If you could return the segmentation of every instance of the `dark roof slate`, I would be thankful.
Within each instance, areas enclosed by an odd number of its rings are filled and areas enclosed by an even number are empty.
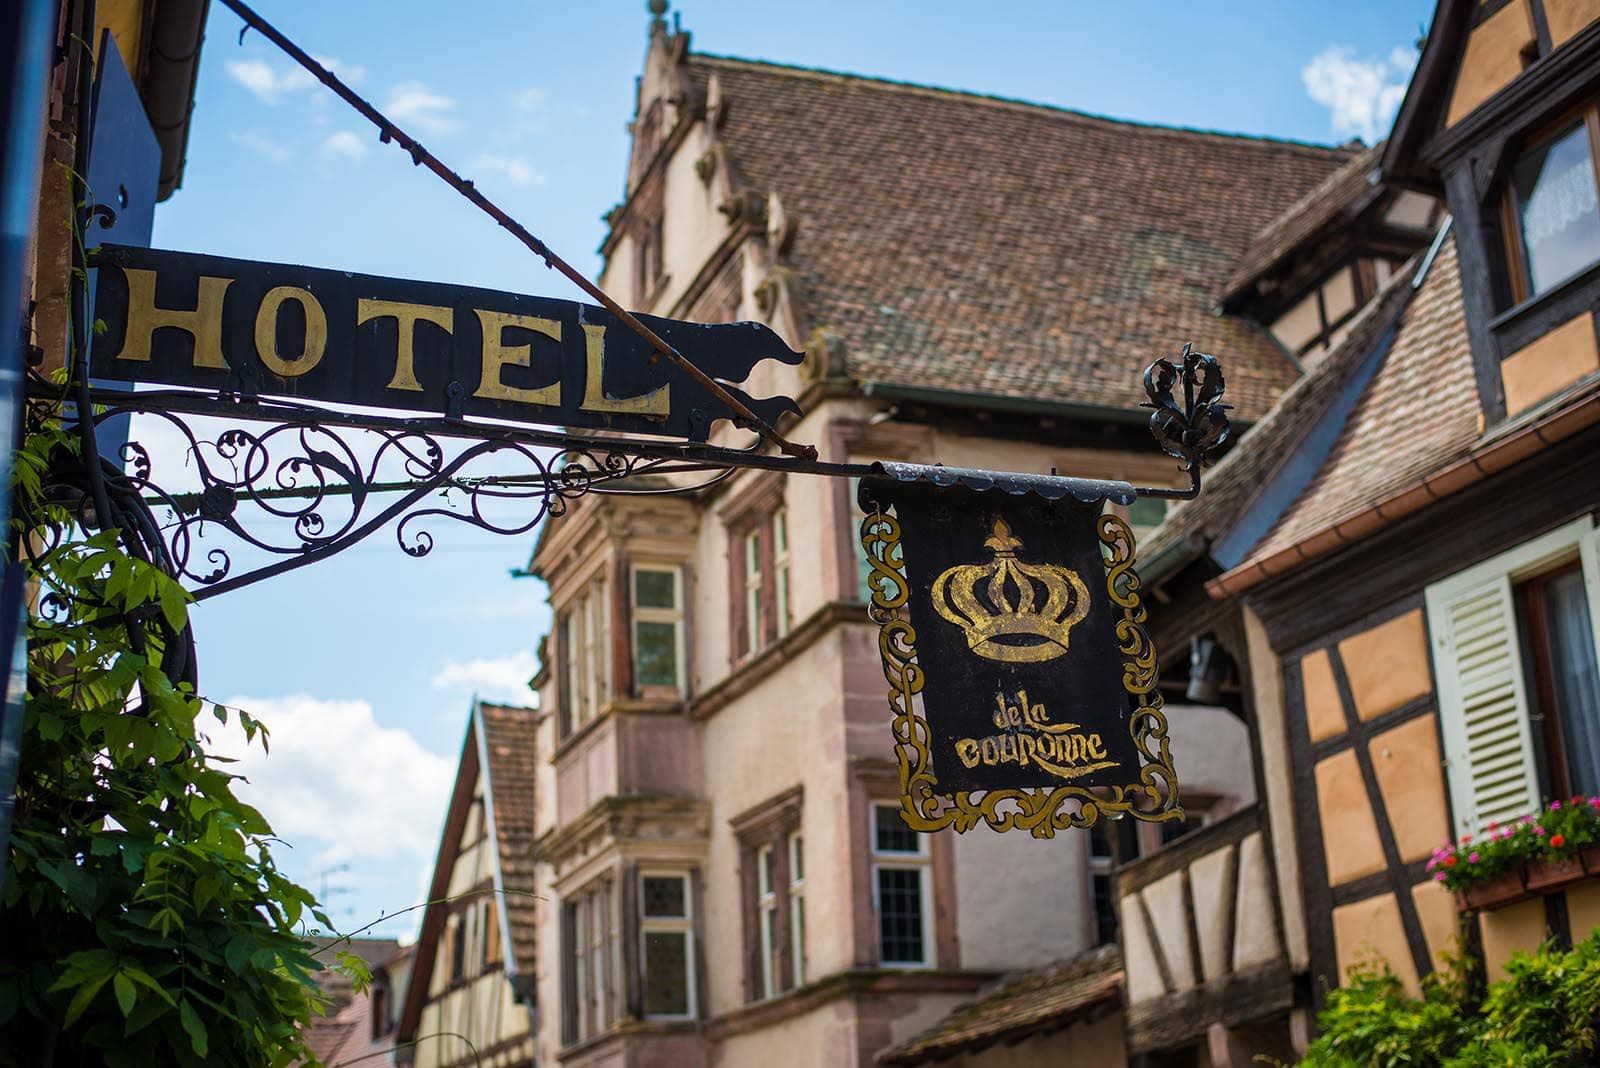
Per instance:
[[[1224,302],[1240,294],[1257,278],[1276,267],[1322,229],[1346,221],[1349,213],[1376,191],[1372,178],[1383,148],[1382,142],[1355,155],[1287,208],[1260,231],[1230,273],[1221,293]]]
[[[481,702],[477,705],[486,762],[503,899],[502,910],[510,937],[516,972],[531,977],[535,970],[536,882],[534,856],[538,710]]]
[[[883,1065],[915,1065],[936,1062],[965,1051],[974,1051],[1002,1042],[1016,1042],[1035,1034],[1058,1030],[1094,1014],[1098,1010],[1120,1007],[1123,976],[1121,953],[1115,946],[1105,946],[1085,956],[1007,978],[979,997],[956,1008],[926,1032],[879,1053],[876,1060]]]
[[[1172,507],[1165,521],[1140,545],[1140,557],[1152,563],[1183,541],[1201,549],[1233,530],[1298,446],[1310,427],[1319,421],[1413,293],[1410,288],[1413,264],[1401,269],[1363,309],[1340,344],[1322,358],[1284,394],[1270,413],[1251,427],[1235,447],[1205,473],[1201,495]]]
[[[1395,340],[1318,472],[1251,555],[1258,559],[1292,546],[1353,513],[1362,511],[1466,455],[1481,437],[1482,419],[1468,337],[1454,240],[1445,241],[1427,276],[1400,320]]]
[[[1258,419],[1295,377],[1296,368],[1267,335],[1242,319],[1212,314],[1217,284],[1267,224],[1351,156],[1352,150],[1119,121],[1045,106],[742,60],[690,55],[689,74],[703,88],[715,73],[724,105],[720,131],[737,182],[776,194],[797,228],[782,265],[791,268],[808,327],[827,327],[843,339],[847,372],[858,381],[1124,409],[1141,402],[1140,374],[1147,363],[1188,343],[1226,358],[1239,418]]]

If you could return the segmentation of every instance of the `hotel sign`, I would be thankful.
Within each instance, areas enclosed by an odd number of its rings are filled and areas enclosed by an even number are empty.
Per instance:
[[[918,481],[869,480],[863,483],[863,543],[873,564],[872,613],[880,627],[907,823],[923,831],[951,825],[962,831],[983,820],[1004,830],[1023,826],[1044,837],[1061,827],[1091,823],[1104,811],[1159,820],[1181,814],[1166,739],[1154,650],[1144,629],[1130,530],[1117,516],[1102,514],[1105,497],[1120,492],[1114,483],[1085,484],[1085,499],[1058,499]]]
[[[458,286],[140,248],[104,246],[98,249],[95,318],[104,324],[93,344],[92,371],[96,378],[420,412],[452,418],[467,417],[667,436],[704,443],[715,421],[733,418],[730,408],[682,371],[656,355],[646,341],[601,307],[576,302]],[[711,326],[639,315],[639,319],[706,373],[725,384],[743,382],[762,360],[798,365],[804,356],[789,349],[770,328],[753,322]],[[730,391],[770,424],[798,407],[788,397],[751,398],[729,385]]]

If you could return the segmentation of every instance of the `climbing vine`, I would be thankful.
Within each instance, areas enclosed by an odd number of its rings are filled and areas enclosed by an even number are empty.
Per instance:
[[[36,419],[14,464],[15,546],[28,557],[37,595],[27,626],[27,692],[13,833],[0,916],[0,1065],[280,1065],[311,1060],[302,1033],[321,1005],[313,976],[322,968],[306,940],[310,926],[331,927],[310,893],[282,874],[272,858],[272,830],[260,813],[238,797],[226,760],[207,753],[208,736],[235,719],[251,744],[268,745],[267,730],[245,712],[205,700],[195,691],[187,593],[154,562],[130,551],[121,529],[89,514],[88,495],[61,473],[83,471],[84,437],[52,418]]]

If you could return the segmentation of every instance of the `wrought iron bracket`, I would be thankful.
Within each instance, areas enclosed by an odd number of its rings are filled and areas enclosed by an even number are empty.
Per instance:
[[[1158,359],[1144,374],[1152,432],[1163,450],[1183,462],[1188,487],[1136,487],[1126,482],[900,463],[838,463],[761,450],[759,441],[747,448],[591,434],[450,418],[401,419],[228,393],[90,388],[82,397],[97,424],[131,413],[154,418],[176,445],[192,488],[172,489],[177,473],[156,470],[166,455],[136,440],[122,446],[120,470],[107,466],[121,493],[135,493],[150,506],[175,574],[200,601],[338,554],[391,523],[401,550],[419,558],[434,548],[433,524],[451,521],[506,535],[526,534],[588,493],[641,495],[690,492],[750,468],[835,477],[877,476],[1034,494],[1049,499],[1105,499],[1126,505],[1138,497],[1191,498],[1200,491],[1202,466],[1229,435],[1218,361],[1186,347],[1176,361]],[[34,402],[60,401],[62,389],[35,377],[28,385]],[[94,480],[60,479],[63,493]],[[197,420],[222,420],[222,429],[207,432]],[[245,568],[234,559],[240,551],[258,558]],[[86,499],[77,512],[91,519],[96,511]],[[513,519],[502,515],[505,504],[518,506]]]

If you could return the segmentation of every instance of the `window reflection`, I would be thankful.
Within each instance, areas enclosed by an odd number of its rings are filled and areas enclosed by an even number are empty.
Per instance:
[[[1600,210],[1587,126],[1581,121],[1571,129],[1527,153],[1516,164],[1512,178],[1516,219],[1520,240],[1526,297],[1536,296],[1600,258]]]

